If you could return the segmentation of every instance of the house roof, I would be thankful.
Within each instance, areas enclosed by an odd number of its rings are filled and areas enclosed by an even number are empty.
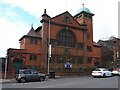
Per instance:
[[[30,30],[26,36],[39,37],[40,37],[35,31],[33,27],[32,26]]]
[[[102,46],[98,43],[94,42],[93,45],[96,46],[100,47]]]
[[[41,38],[35,31],[33,27],[34,26],[32,26],[28,33],[26,34],[28,35],[25,35],[21,38],[18,40],[20,41],[25,37],[30,37]]]

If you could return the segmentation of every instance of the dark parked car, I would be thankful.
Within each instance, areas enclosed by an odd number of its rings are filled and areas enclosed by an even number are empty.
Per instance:
[[[17,73],[15,77],[18,82],[23,83],[27,81],[44,81],[46,77],[46,75],[42,73],[39,73],[38,71],[31,69],[22,69],[21,71],[20,69],[18,75]]]

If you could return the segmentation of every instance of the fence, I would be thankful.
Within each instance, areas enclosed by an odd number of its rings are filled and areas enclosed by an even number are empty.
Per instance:
[[[69,68],[71,69],[63,68],[50,68],[50,71],[54,71],[55,73],[55,75],[64,76],[72,76],[85,75],[91,74],[92,70],[92,68],[83,69],[79,68]],[[47,68],[37,68],[35,69],[41,72],[43,72],[47,74]]]
[[[50,68],[50,72],[51,71],[55,72],[55,75],[58,76],[74,76],[87,75],[91,74],[92,68],[85,68],[87,69],[79,68],[69,68],[71,69],[63,68]],[[7,71],[7,78],[14,78],[15,76],[15,72],[11,71]],[[35,69],[40,72],[42,72],[46,74],[47,76],[47,68],[43,68],[37,67]],[[1,72],[2,76],[3,79],[4,77],[4,72]]]

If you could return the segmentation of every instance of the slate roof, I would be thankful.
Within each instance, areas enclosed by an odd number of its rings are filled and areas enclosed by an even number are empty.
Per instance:
[[[96,46],[101,47],[101,45],[99,43],[93,42],[93,45]]]
[[[39,37],[40,37],[35,31],[33,27],[32,26],[30,30],[26,36]]]
[[[33,27],[31,27],[31,28],[27,34],[28,35],[25,35],[21,38],[18,40],[20,41],[25,37],[30,37],[41,38],[35,31]]]

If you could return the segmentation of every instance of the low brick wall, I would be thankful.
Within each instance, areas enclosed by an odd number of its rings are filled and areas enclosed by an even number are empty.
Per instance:
[[[6,78],[7,79],[11,79],[15,77],[15,74],[11,71],[7,71]],[[3,80],[5,76],[5,73],[3,72],[1,72],[2,76],[1,74],[2,78]]]
[[[55,72],[55,76],[77,76],[86,75],[90,75],[92,71],[91,69],[86,69],[74,68],[70,69],[60,68],[50,68],[50,72],[51,71]],[[10,71],[8,72],[7,73],[7,78],[11,78],[11,79],[15,77],[15,76],[14,72]],[[37,68],[36,70],[40,72],[42,72],[46,74],[47,76],[47,69],[45,69]],[[4,72],[2,75],[3,79],[4,77]]]

